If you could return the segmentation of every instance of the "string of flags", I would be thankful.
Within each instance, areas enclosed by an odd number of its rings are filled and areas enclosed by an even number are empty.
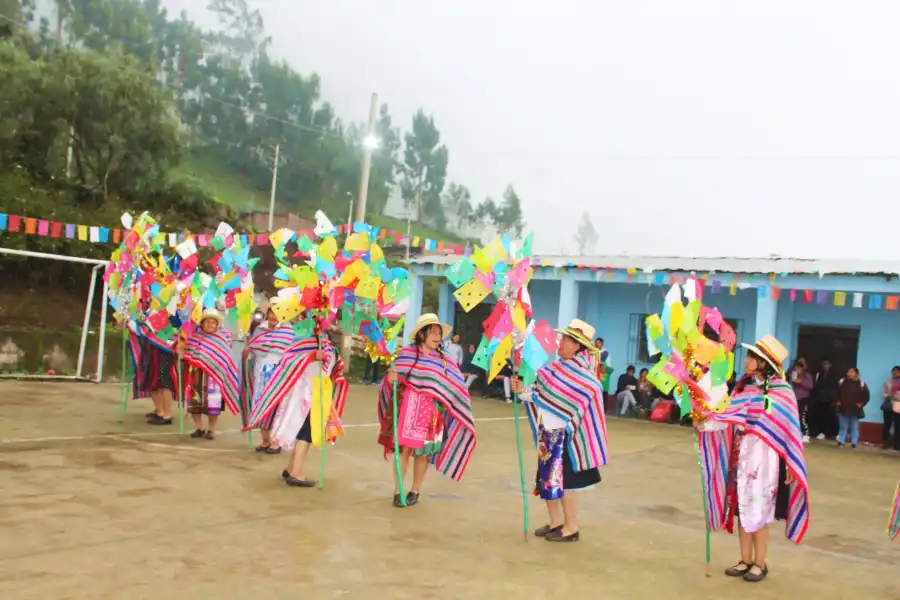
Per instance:
[[[117,228],[58,222],[50,220],[0,213],[0,232],[20,233],[58,239],[66,239],[94,243],[121,243],[128,231]],[[433,252],[442,252],[448,254],[463,255],[469,247],[463,244],[417,236],[409,236],[399,231],[375,227],[373,231],[373,238],[383,246],[387,245],[406,246],[408,241],[410,246]],[[266,246],[270,244],[269,233],[237,233],[236,236],[244,246]],[[174,248],[187,237],[184,233],[164,233],[167,247]],[[198,247],[210,247],[215,233],[194,235]],[[352,225],[346,223],[338,225],[338,235],[352,233]],[[296,232],[313,238],[313,230]]]

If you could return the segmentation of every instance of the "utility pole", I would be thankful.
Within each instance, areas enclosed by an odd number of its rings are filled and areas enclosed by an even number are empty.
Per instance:
[[[413,207],[417,212],[421,202],[422,194],[427,168],[423,166],[422,172],[417,183],[415,201]],[[410,258],[411,234],[411,218],[412,210],[407,206],[407,236],[406,259],[408,265]]]
[[[356,206],[356,221],[360,223],[365,223],[368,186],[371,166],[371,157],[373,148],[377,146],[374,134],[378,110],[378,97],[376,93],[372,93],[371,103],[366,136],[363,143],[363,147],[364,151],[362,164],[358,200]]]
[[[277,182],[278,171],[280,155],[280,143],[276,142],[275,146],[274,163],[272,171],[269,214],[268,223],[268,231],[271,233],[274,229],[274,217]]]
[[[69,134],[70,135],[67,147],[66,156],[66,165],[65,172],[67,180],[71,179],[71,168],[73,160],[73,149],[74,127],[70,125]],[[57,35],[58,42],[62,47],[63,39],[63,34],[64,16],[62,7],[62,3],[58,0],[57,5],[57,16],[58,20]]]

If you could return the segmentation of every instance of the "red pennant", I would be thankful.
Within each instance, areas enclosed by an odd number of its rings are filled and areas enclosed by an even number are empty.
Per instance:
[[[51,222],[50,231],[50,236],[53,238],[60,238],[62,231],[62,223],[53,221],[55,222]]]
[[[21,217],[16,215],[9,215],[8,222],[8,231],[13,232],[19,232],[20,230]]]

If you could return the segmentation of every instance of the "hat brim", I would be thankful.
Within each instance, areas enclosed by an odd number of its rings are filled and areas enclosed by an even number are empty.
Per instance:
[[[593,348],[593,342],[584,335],[574,331],[567,329],[556,329],[555,332],[562,335],[569,337],[588,348],[589,349]]]
[[[224,325],[224,318],[219,315],[214,316],[212,315],[202,315],[200,319],[201,324],[206,320],[211,320],[209,319],[215,320],[220,327]]]
[[[757,344],[752,344],[742,343],[741,345],[743,348],[752,352],[757,356],[761,358],[769,364],[778,374],[783,376],[783,366],[776,364]]]
[[[416,335],[423,329],[430,326],[435,325],[440,325],[442,332],[442,340],[447,338],[451,335],[452,331],[452,327],[450,325],[436,321],[430,321],[420,325],[413,330],[410,336],[410,342],[415,342]]]

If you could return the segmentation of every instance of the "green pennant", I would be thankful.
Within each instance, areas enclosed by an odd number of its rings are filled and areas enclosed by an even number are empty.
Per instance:
[[[445,272],[445,277],[454,287],[459,288],[472,279],[475,271],[475,267],[471,260],[465,258],[450,266]]]

